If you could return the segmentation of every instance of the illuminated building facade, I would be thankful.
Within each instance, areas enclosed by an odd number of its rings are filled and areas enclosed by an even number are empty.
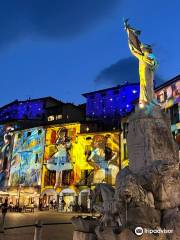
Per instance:
[[[30,128],[35,126],[44,125],[51,123],[59,123],[66,122],[81,121],[85,120],[85,115],[83,110],[79,107],[71,103],[65,103],[54,98],[50,97],[44,97],[46,98],[33,99],[29,99],[24,101],[20,101],[16,100],[0,108],[0,124],[12,124],[16,123],[19,129],[26,128]]]
[[[73,124],[53,125],[46,128],[45,146],[43,167],[41,189],[41,195],[46,197],[48,202],[57,197],[65,200],[67,207],[75,198],[80,205],[87,209],[87,200],[91,191],[97,183],[104,182],[114,185],[115,183],[115,177],[119,170],[120,159],[119,144],[119,132],[107,132],[81,133],[80,131],[81,127],[79,123],[71,123]]]
[[[133,102],[138,98],[139,94],[139,84],[133,83],[135,84],[128,84],[128,83],[123,85],[111,88],[84,94],[82,95],[86,97],[86,117],[92,119],[112,119],[112,116],[114,119],[118,119],[121,117],[123,117],[130,113],[134,109],[134,105]]]
[[[26,205],[33,202],[38,205],[40,198],[45,204],[49,204],[53,199],[60,203],[63,198],[65,200],[67,208],[74,202],[78,203],[82,208],[87,210],[90,194],[97,183],[104,182],[114,185],[117,172],[128,164],[128,156],[126,140],[129,114],[135,109],[135,103],[139,96],[139,85],[127,83],[123,85],[89,93],[83,94],[87,98],[86,111],[87,118],[85,121],[83,110],[84,106],[78,107],[71,104],[65,104],[53,98],[49,98],[30,100],[22,102],[17,101],[0,108],[0,119],[1,123],[0,128],[0,191],[8,191],[10,201],[21,206]],[[156,96],[162,107],[166,111],[170,114],[172,126],[172,131],[177,141],[179,139],[180,123],[180,76],[179,76],[156,88]]]
[[[2,141],[1,154],[2,165],[6,159],[6,169],[7,175],[0,178],[1,190],[9,192],[9,201],[20,206],[28,205],[33,202],[38,205],[40,197],[47,204],[54,199],[60,201],[63,197],[68,207],[76,199],[83,209],[87,209],[87,202],[91,191],[97,183],[104,182],[115,185],[115,178],[120,166],[119,137],[119,132],[115,131],[111,132],[89,132],[90,126],[78,123],[71,123],[51,125],[20,130],[9,129],[4,131],[8,138],[8,142]],[[84,128],[87,132],[82,132]]]
[[[106,123],[107,128],[109,122],[111,129],[116,129],[121,131],[120,143],[121,161],[122,168],[128,165],[128,157],[127,144],[126,140],[128,131],[128,117],[131,112],[134,111],[135,105],[138,100],[139,96],[139,84],[131,83],[123,85],[120,85],[116,87],[88,93],[82,95],[87,98],[86,114],[89,119],[100,119]],[[173,134],[176,141],[180,144],[180,75],[174,78],[155,88],[155,93],[158,101],[164,110],[169,114],[171,121],[171,129]]]
[[[180,76],[178,76],[165,83],[156,89],[156,94],[158,102],[160,103],[162,107],[169,115],[171,122],[171,129],[173,134],[176,140],[177,137],[180,133]]]
[[[19,101],[17,100],[0,108],[0,184],[0,191],[4,192],[8,191],[9,195],[9,200],[15,204],[22,206],[32,202],[39,203],[39,199],[41,196],[41,185],[43,173],[44,154],[46,131],[46,125],[54,124],[56,123],[73,122],[77,120],[82,121],[85,119],[85,115],[81,108],[70,103],[64,103],[51,97],[46,98],[30,99],[23,101]],[[2,200],[0,194],[0,201]],[[91,128],[92,124],[88,127]],[[84,127],[86,130],[86,125]]]
[[[155,93],[157,100],[161,106],[163,110],[169,114],[169,117],[171,121],[171,130],[175,140],[180,147],[180,75],[179,75],[174,78],[168,81],[156,88],[155,89]],[[128,116],[125,117],[121,119],[121,127],[122,131],[121,136],[121,161],[123,164],[122,168],[128,164],[128,157],[127,144],[126,139],[128,131]]]

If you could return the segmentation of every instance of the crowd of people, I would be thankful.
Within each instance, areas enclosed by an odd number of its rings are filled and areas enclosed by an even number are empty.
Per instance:
[[[0,208],[3,213],[3,210],[5,205],[7,210],[6,213],[7,211],[12,212],[26,212],[27,209],[31,211],[32,212],[34,212],[35,207],[36,207],[34,203],[33,203],[26,205],[21,206],[18,202],[15,204],[12,203],[14,202],[9,202],[8,204],[8,198],[7,198],[2,202],[0,204]]]
[[[3,214],[5,213],[6,215],[7,211],[12,212],[26,212],[27,210],[33,212],[35,208],[40,211],[49,210],[53,210],[61,212],[92,212],[90,205],[85,206],[75,201],[71,201],[67,203],[66,202],[64,199],[60,199],[59,203],[54,199],[47,203],[41,199],[39,199],[39,205],[37,206],[36,204],[32,203],[25,206],[21,206],[17,203],[15,206],[12,202],[8,203],[8,198],[6,198],[3,203],[0,203],[0,208]]]
[[[55,200],[54,199],[49,202],[50,203],[43,202],[43,201],[41,198],[39,204],[39,209],[40,211],[49,210],[55,210],[61,212],[91,212],[91,208],[90,207],[81,205],[73,201],[72,201],[68,203],[63,199],[60,200],[59,203]]]

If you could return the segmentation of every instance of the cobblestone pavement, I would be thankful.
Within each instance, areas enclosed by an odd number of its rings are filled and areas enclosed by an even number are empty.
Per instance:
[[[35,224],[37,220],[41,220],[44,223],[53,223],[66,222],[70,222],[71,217],[75,215],[76,214],[65,213],[61,213],[50,211],[43,212],[27,213],[7,213],[5,227],[20,226],[20,225]],[[66,224],[64,225],[57,225],[43,226],[42,237],[43,240],[72,240],[73,238],[73,228],[72,224]],[[5,233],[0,233],[0,240],[33,240],[34,232],[35,228],[33,227],[30,227],[26,228],[22,228],[5,230]],[[0,221],[2,220],[2,216],[0,216]]]

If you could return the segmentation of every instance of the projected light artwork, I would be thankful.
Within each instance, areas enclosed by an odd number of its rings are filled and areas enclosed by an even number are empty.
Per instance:
[[[87,117],[94,118],[107,118],[125,116],[129,114],[134,108],[134,101],[138,99],[139,95],[139,84],[132,84],[128,85],[129,84],[122,86],[97,92],[84,94],[84,95],[87,99],[86,113]]]
[[[76,138],[76,134],[80,131],[80,125],[78,124],[72,124],[68,125],[54,126],[47,128],[46,132],[45,151],[45,163],[47,167],[48,170],[57,172],[56,173],[56,178],[54,187],[56,188],[62,185],[63,181],[62,176],[62,172],[69,171],[73,170],[73,162],[71,156],[72,149],[72,145]]]
[[[13,132],[14,128],[11,126],[5,126],[1,125],[0,128],[0,189],[3,190],[7,186],[9,175],[11,160],[12,147],[13,139]]]
[[[81,134],[78,135],[76,141],[73,145],[72,158],[74,162],[74,175],[75,183],[82,183],[81,180],[86,184],[84,181],[90,182],[88,183],[94,184],[99,183],[105,181],[114,184],[116,175],[119,170],[119,158],[120,160],[119,151],[119,137],[118,133],[107,133]]]
[[[44,112],[43,105],[44,104],[43,101],[39,100],[35,101],[27,101],[21,102],[15,101],[15,102],[11,104],[6,106],[0,110],[0,120],[1,122],[11,120],[30,119],[41,119]]]
[[[16,132],[14,138],[14,143],[12,155],[10,174],[9,183],[10,186],[17,186],[21,184],[21,185],[26,186],[35,186],[40,185],[40,177],[41,165],[43,160],[44,142],[44,130],[41,128],[32,128],[34,129],[30,129],[22,131]]]

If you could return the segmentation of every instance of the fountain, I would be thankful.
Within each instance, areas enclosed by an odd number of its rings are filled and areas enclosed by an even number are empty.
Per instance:
[[[73,240],[134,240],[138,239],[145,240],[176,240],[180,239],[180,169],[178,149],[170,130],[170,121],[167,115],[161,108],[154,98],[153,81],[154,72],[157,66],[157,62],[152,52],[151,46],[142,44],[139,39],[140,32],[130,26],[127,19],[125,22],[125,29],[128,35],[128,41],[129,47],[133,55],[139,59],[140,91],[139,104],[129,118],[128,134],[127,138],[129,162],[129,166],[121,170],[116,177],[115,189],[105,183],[101,183],[96,186],[92,197],[94,209],[100,213],[100,217],[96,219],[73,218],[72,222],[75,228]],[[97,197],[100,196],[101,202]]]

